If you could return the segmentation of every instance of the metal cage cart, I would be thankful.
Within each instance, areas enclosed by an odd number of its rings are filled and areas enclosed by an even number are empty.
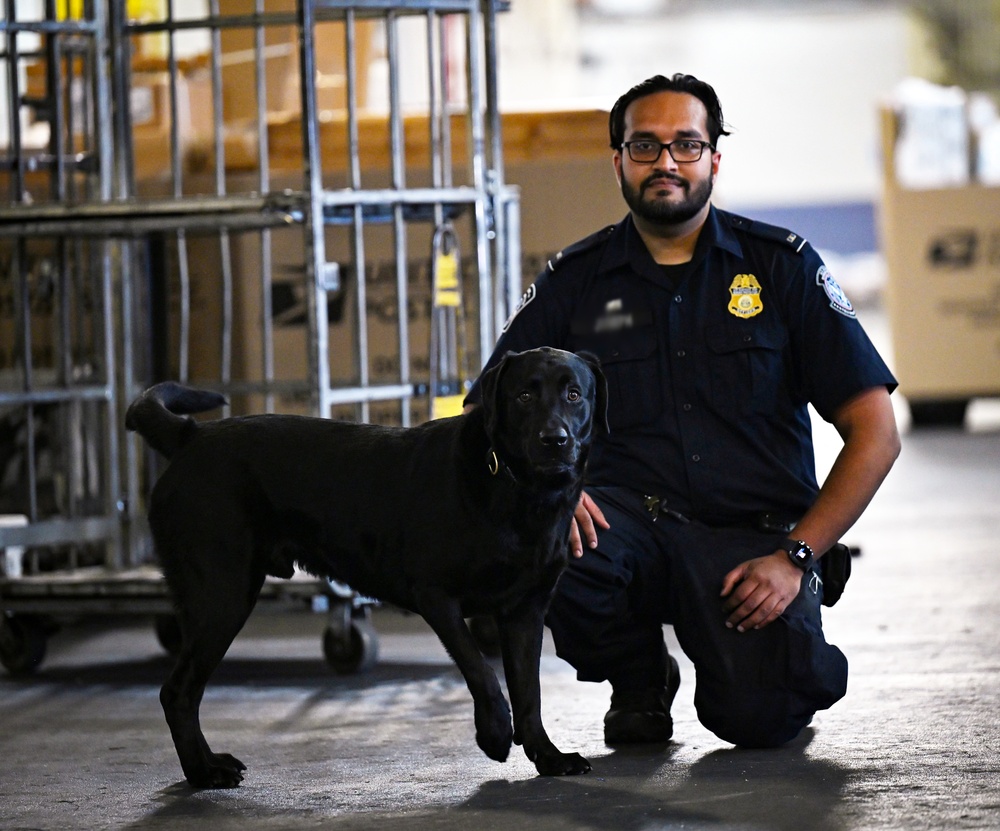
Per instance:
[[[125,406],[147,384],[172,377],[227,394],[227,413],[278,411],[408,425],[428,418],[443,389],[435,351],[478,367],[520,290],[518,193],[504,184],[495,69],[496,0],[208,0],[208,14],[175,14],[173,0],[158,5],[120,0],[40,1],[34,14],[7,0],[0,19],[0,87],[7,95],[0,126],[0,298],[0,660],[10,672],[29,672],[39,665],[54,626],[90,614],[151,614],[163,647],[177,647],[172,608],[144,524],[144,500],[160,461],[122,428]],[[368,619],[369,602],[342,586],[301,574],[265,585],[261,607],[328,610],[323,651],[338,671],[356,671],[374,662],[377,640]],[[449,271],[450,323],[437,323],[435,291],[442,239],[463,256]]]

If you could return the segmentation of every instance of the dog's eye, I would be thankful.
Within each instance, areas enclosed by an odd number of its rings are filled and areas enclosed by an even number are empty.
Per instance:
[[[579,390],[574,388],[570,388],[567,393],[567,400],[571,402],[575,402],[581,399],[581,394]]]
[[[531,392],[525,390],[520,392],[518,398],[522,403],[526,403],[532,400],[532,396]]]

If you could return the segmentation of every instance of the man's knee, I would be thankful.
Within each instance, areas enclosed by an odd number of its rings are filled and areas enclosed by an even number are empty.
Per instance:
[[[616,611],[609,585],[611,581],[599,562],[585,563],[575,562],[561,575],[547,612],[546,623],[551,631],[557,654],[577,670],[583,680],[604,680],[597,671],[600,663],[595,653]]]
[[[558,656],[575,668],[580,681],[602,681],[625,677],[635,679],[635,683],[661,684],[665,669],[657,663],[662,659],[663,639],[661,626],[635,620],[629,613],[627,601],[627,587],[621,573],[594,555],[590,563],[575,562],[561,577],[547,613],[546,622],[551,632]]]
[[[695,704],[700,722],[718,737],[737,746],[747,748],[768,748],[781,746],[795,738],[812,719],[813,711],[802,711],[800,702],[796,702],[793,696],[783,692],[774,690],[755,694],[742,692],[727,696],[721,694],[703,695],[696,691]]]

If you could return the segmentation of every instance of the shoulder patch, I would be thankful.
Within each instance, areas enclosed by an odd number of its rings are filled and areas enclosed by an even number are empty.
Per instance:
[[[820,265],[816,275],[816,284],[822,288],[826,294],[829,301],[830,308],[843,315],[850,318],[856,318],[856,313],[850,301],[844,292],[825,265]]]
[[[533,282],[523,294],[515,308],[503,326],[501,332],[506,333],[513,321],[521,311],[535,299],[536,293],[536,288]]]
[[[787,229],[759,221],[753,220],[730,213],[729,218],[732,227],[745,231],[755,236],[784,245],[799,253],[808,245],[807,239]]]
[[[604,243],[616,226],[610,225],[593,234],[570,245],[560,251],[547,261],[547,271],[552,273],[564,262],[591,250]]]

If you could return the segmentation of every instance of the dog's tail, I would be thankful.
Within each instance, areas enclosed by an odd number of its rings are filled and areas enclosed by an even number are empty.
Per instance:
[[[163,382],[148,389],[132,402],[126,413],[125,425],[127,429],[138,432],[150,446],[168,458],[189,441],[197,428],[197,424],[188,414],[205,412],[227,404],[226,398],[219,393],[189,388],[173,382]]]

